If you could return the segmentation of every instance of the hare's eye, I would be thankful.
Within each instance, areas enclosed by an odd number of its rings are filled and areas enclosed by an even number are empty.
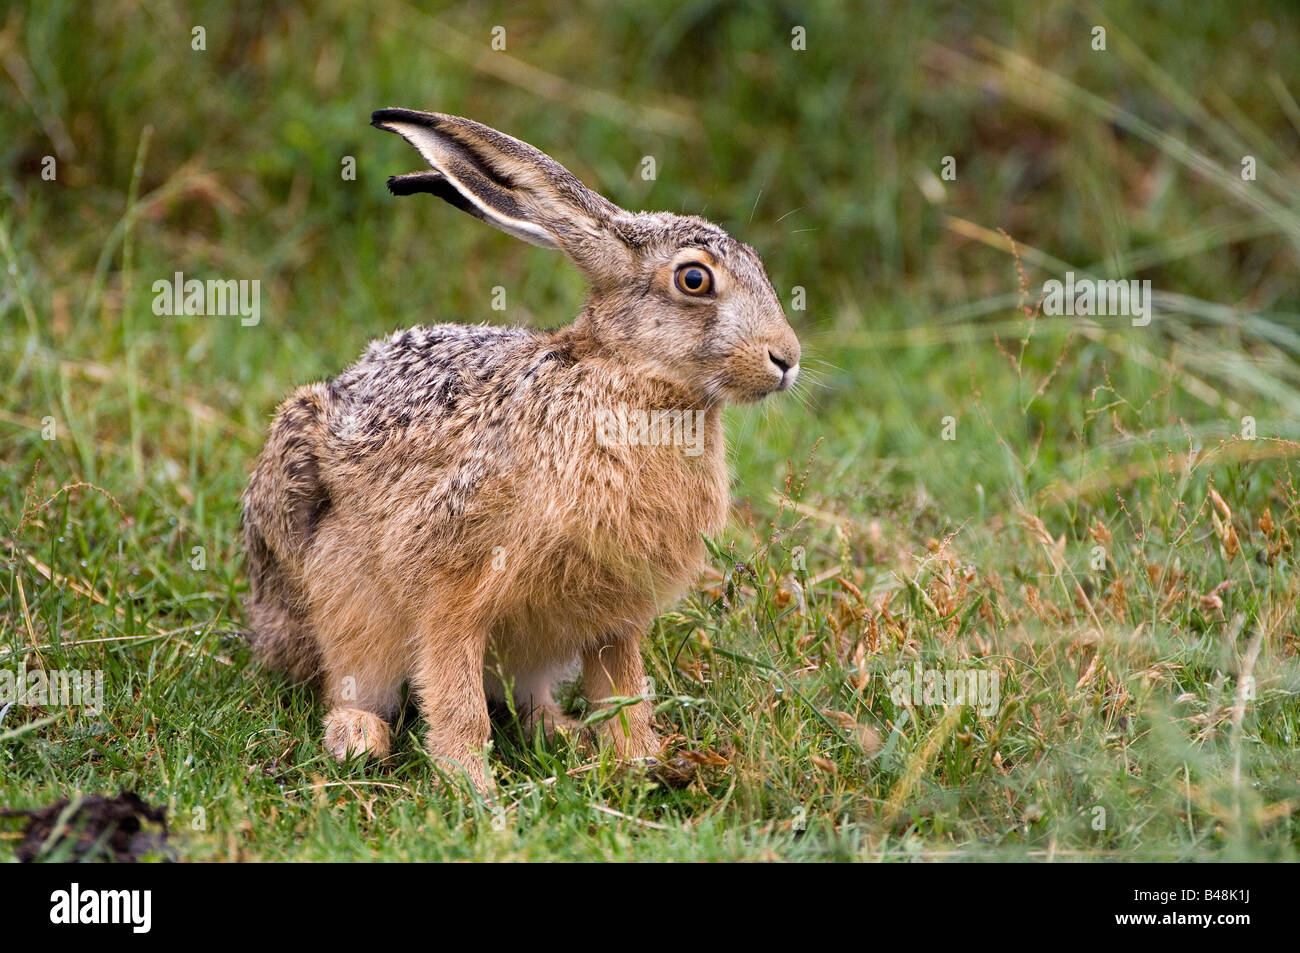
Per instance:
[[[713,275],[706,266],[696,263],[689,263],[678,267],[675,274],[675,283],[678,289],[684,293],[697,296],[709,294],[713,287]]]

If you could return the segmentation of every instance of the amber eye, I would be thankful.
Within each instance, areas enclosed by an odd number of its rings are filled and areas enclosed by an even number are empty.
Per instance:
[[[689,295],[700,296],[710,294],[713,289],[713,275],[707,267],[698,263],[687,263],[678,267],[675,274],[675,284],[679,290]]]

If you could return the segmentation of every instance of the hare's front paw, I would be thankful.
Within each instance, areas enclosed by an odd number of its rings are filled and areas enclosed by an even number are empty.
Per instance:
[[[657,758],[664,747],[663,739],[654,731],[650,723],[651,709],[648,702],[643,701],[630,706],[602,723],[600,727],[603,738],[614,750],[620,760],[630,761]]]
[[[454,784],[466,780],[482,797],[489,798],[494,795],[495,785],[484,761],[483,749],[474,749],[466,744],[448,740],[432,730],[426,738],[426,746],[441,775],[434,782],[441,787],[446,783]]]
[[[372,712],[353,708],[335,708],[325,717],[325,748],[337,761],[344,762],[358,755],[382,759],[388,755],[390,748],[390,727],[384,720]]]

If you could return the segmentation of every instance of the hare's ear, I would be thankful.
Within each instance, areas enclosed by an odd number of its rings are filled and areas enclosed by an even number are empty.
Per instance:
[[[396,195],[429,192],[501,230],[540,247],[561,249],[595,283],[615,276],[631,254],[610,223],[625,212],[584,185],[559,163],[530,145],[481,124],[454,116],[391,107],[373,112],[371,125],[401,135],[420,152],[433,170],[389,178],[389,189]]]

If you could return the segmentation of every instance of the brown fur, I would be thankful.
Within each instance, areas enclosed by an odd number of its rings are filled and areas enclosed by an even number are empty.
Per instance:
[[[512,687],[517,703],[549,729],[572,726],[551,698],[551,684],[578,663],[590,702],[644,694],[639,635],[658,613],[678,599],[698,571],[704,555],[701,535],[723,529],[729,501],[721,407],[726,400],[749,401],[792,384],[800,349],[755,253],[702,219],[619,210],[534,148],[467,119],[401,110],[380,110],[374,124],[400,133],[420,150],[434,171],[407,177],[401,192],[429,191],[525,240],[562,250],[593,283],[588,302],[574,324],[553,332],[450,324],[404,330],[372,344],[362,359],[331,382],[303,386],[281,405],[244,496],[244,536],[250,576],[248,609],[257,655],[300,679],[321,676],[327,705],[326,746],[337,757],[387,754],[388,728],[406,680],[419,697],[432,755],[485,791],[490,785],[482,754],[490,732],[486,700]],[[691,456],[682,446],[598,443],[597,413],[620,407],[701,412],[703,452]],[[622,758],[647,757],[659,749],[648,700],[603,723],[605,735]],[[673,286],[674,269],[691,261],[709,266],[716,286],[711,296],[691,297]]]

